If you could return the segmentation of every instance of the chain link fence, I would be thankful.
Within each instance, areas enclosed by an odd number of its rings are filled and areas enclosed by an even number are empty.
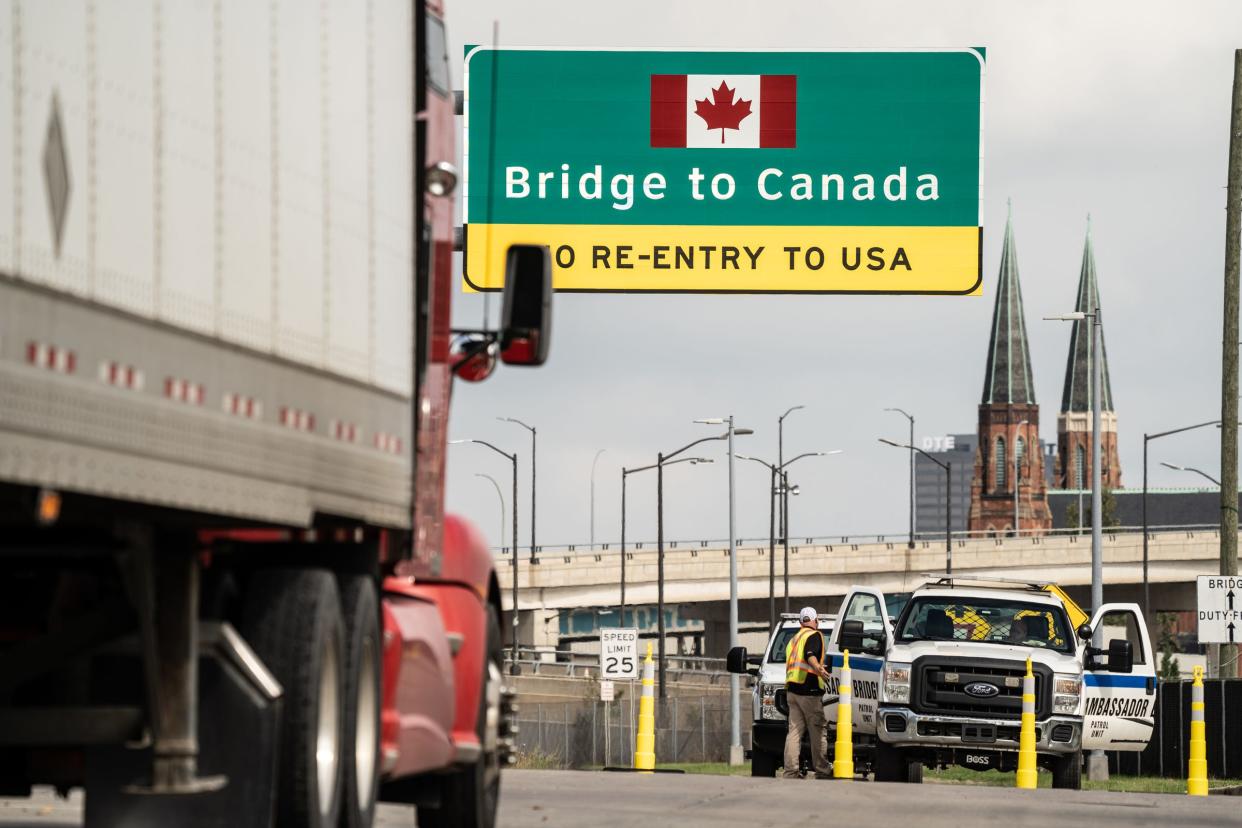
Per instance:
[[[1110,771],[1116,773],[1185,778],[1189,753],[1189,723],[1191,719],[1191,681],[1160,681],[1158,687],[1158,697],[1155,713],[1155,727],[1151,740],[1144,751],[1108,753]],[[1204,679],[1204,691],[1208,773],[1211,778],[1242,778],[1242,679]]]
[[[517,753],[519,766],[550,768],[575,768],[609,766],[632,767],[639,701],[631,695],[611,702],[593,701],[554,703],[519,704],[518,718]],[[689,698],[672,697],[657,707],[655,753],[659,763],[728,762],[731,733],[727,699]],[[743,745],[749,748],[749,734],[747,726],[741,734]]]

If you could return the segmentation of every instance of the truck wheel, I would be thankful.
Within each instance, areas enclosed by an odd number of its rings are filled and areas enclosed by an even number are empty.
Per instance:
[[[476,727],[483,753],[472,765],[445,777],[440,807],[435,809],[419,807],[417,813],[419,828],[495,828],[500,787],[500,737],[501,695],[503,680],[502,644],[497,611],[493,605],[487,604],[487,644],[481,680],[480,703]]]
[[[915,761],[907,762],[906,769],[906,781],[911,784],[922,784],[924,780],[924,767],[923,763]]]
[[[374,819],[377,792],[380,739],[380,654],[379,609],[374,580],[371,576],[349,576],[339,583],[346,638],[345,655],[345,715],[342,757],[343,773],[343,797],[341,822],[342,828],[370,828]]]
[[[1082,783],[1082,757],[1081,750],[1067,755],[1058,757],[1054,760],[1052,768],[1052,787],[1057,789],[1080,790]]]
[[[872,769],[874,781],[881,782],[909,782],[908,771],[909,764],[902,755],[900,750],[877,740],[874,749],[874,756]]]
[[[764,750],[755,747],[752,751],[751,772],[751,777],[774,777],[777,771],[782,765],[783,760]]]
[[[243,627],[243,636],[284,688],[278,757],[277,804],[278,824],[315,828],[337,828],[341,805],[341,757],[343,714],[345,649],[339,597],[335,578],[326,570],[289,568],[257,571],[252,577],[246,594]]]

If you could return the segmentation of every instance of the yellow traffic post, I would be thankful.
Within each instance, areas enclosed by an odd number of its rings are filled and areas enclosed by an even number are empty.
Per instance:
[[[654,684],[654,663],[652,659],[652,644],[648,641],[642,681],[642,691],[638,719],[638,728],[634,758],[634,767],[641,771],[652,772],[655,765],[655,747]]]
[[[1204,711],[1204,688],[1202,680],[1203,672],[1202,666],[1196,664],[1193,675],[1190,732],[1190,748],[1187,784],[1187,794],[1193,796],[1208,796],[1206,748]]]
[[[1026,789],[1037,789],[1036,739],[1035,734],[1035,692],[1031,658],[1027,657],[1026,672],[1023,683],[1018,767],[1016,777],[1016,787]]]
[[[838,691],[839,698],[834,760],[833,767],[833,777],[839,779],[854,779],[854,765],[852,755],[852,695],[851,672],[849,664],[849,653],[846,649],[843,653],[843,663]]]

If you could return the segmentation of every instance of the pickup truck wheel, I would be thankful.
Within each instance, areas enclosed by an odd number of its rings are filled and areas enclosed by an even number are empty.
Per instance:
[[[277,787],[277,824],[325,828],[337,828],[341,806],[341,785],[345,651],[340,602],[335,578],[327,570],[285,568],[256,571],[246,590],[242,634],[283,687]]]
[[[756,747],[752,750],[751,765],[751,777],[774,777],[782,762],[781,758]]]
[[[342,754],[343,778],[342,828],[368,828],[373,824],[379,775],[380,721],[380,654],[379,609],[374,580],[371,576],[348,576],[339,582],[346,635],[345,708],[345,737]]]
[[[873,772],[874,781],[881,782],[906,782],[911,781],[907,775],[909,764],[902,755],[901,751],[877,740],[874,747]]]
[[[1081,750],[1067,755],[1058,757],[1054,760],[1052,770],[1052,787],[1057,789],[1080,790],[1082,783],[1082,757]]]
[[[924,780],[924,766],[921,762],[911,761],[906,764],[906,781],[911,784],[922,784]]]
[[[440,808],[419,808],[417,814],[419,828],[495,828],[500,787],[500,726],[503,677],[503,657],[498,615],[495,607],[489,604],[487,608],[487,643],[481,681],[480,703],[476,726],[482,753],[473,764],[444,778]]]

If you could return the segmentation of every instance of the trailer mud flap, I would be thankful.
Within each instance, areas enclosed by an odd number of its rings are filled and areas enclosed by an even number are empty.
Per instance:
[[[198,718],[199,768],[202,775],[225,775],[229,780],[222,789],[208,793],[171,795],[129,792],[126,788],[150,778],[152,758],[151,748],[101,747],[86,750],[86,775],[85,828],[170,828],[267,828],[272,824],[276,790],[276,760],[279,732],[281,687],[247,648],[228,625],[204,624],[201,631],[199,670],[200,709]],[[142,669],[136,658],[133,669]]]

